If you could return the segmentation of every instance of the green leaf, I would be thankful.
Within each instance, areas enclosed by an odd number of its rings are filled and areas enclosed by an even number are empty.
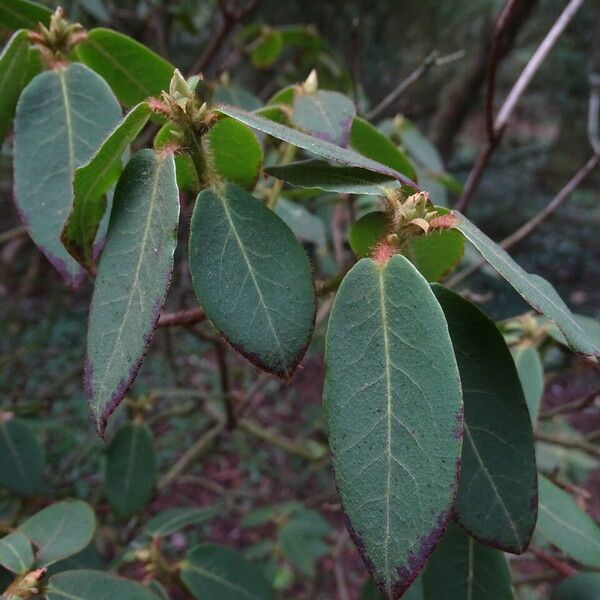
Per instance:
[[[310,264],[303,249],[289,228],[270,210],[246,191],[232,183],[226,183],[221,187],[204,190],[198,197],[192,218],[189,248],[192,280],[199,302],[214,325],[236,349],[257,366],[285,379],[290,379],[306,350],[313,331],[316,302]]]
[[[187,507],[183,508],[175,508],[164,511],[153,518],[148,522],[144,528],[144,532],[148,535],[156,538],[168,536],[185,528],[191,525],[199,526],[213,519],[220,512],[217,507],[200,508],[192,507]]]
[[[293,104],[292,122],[298,127],[306,132],[319,138],[344,147],[348,145],[353,120],[356,115],[356,109],[354,104],[349,98],[338,92],[320,90],[310,94],[297,92]]]
[[[107,458],[105,480],[105,492],[111,506],[120,517],[128,517],[144,507],[150,499],[156,480],[156,460],[152,433],[146,425],[138,423],[126,423],[118,431],[107,452]]]
[[[457,525],[451,523],[425,569],[423,585],[425,600],[463,600],[484,598],[488,600],[513,600],[511,587],[510,572],[505,558],[501,552],[479,544]]]
[[[600,347],[600,322],[598,319],[584,315],[578,314],[573,314],[574,319],[586,333],[590,339],[594,341]],[[567,346],[569,345],[564,335],[557,327],[554,323],[550,322],[550,327],[547,334],[557,342],[563,345]]]
[[[252,45],[252,49],[250,55],[251,60],[254,66],[258,68],[267,68],[276,62],[281,54],[283,47],[283,39],[281,34],[278,30],[268,27],[264,27],[260,36]]]
[[[76,53],[79,59],[105,79],[121,102],[126,106],[133,106],[152,96],[158,96],[163,90],[167,90],[174,71],[174,66],[152,51],[144,45],[125,35],[105,28],[97,28],[90,31],[85,41],[76,46]]]
[[[224,118],[216,122],[211,128],[207,136],[212,164],[219,176],[224,179],[229,180],[247,189],[252,190],[258,178],[263,157],[262,149],[253,132],[245,125],[231,118]]]
[[[34,560],[33,552],[30,540],[24,533],[17,531],[0,539],[0,565],[17,574],[22,574],[28,571],[33,564]]]
[[[6,420],[0,420],[0,485],[1,485],[20,495],[28,497],[35,495],[39,489],[43,473],[45,458],[44,449],[38,440],[30,426],[23,420],[13,418]]]
[[[303,206],[280,196],[274,209],[275,213],[283,220],[294,233],[299,240],[312,243],[317,246],[322,247],[326,245],[326,230],[324,222],[321,219],[310,212]]]
[[[47,26],[50,22],[52,11],[48,8],[38,3],[27,0],[0,0],[0,26],[10,30],[16,30],[22,28],[36,30],[40,22]]]
[[[368,122],[360,117],[356,117],[352,124],[350,138],[350,145],[361,154],[367,157],[385,165],[401,173],[410,179],[416,181],[416,173],[410,161],[404,152],[399,148],[386,136]]]
[[[333,166],[326,162],[312,159],[293,163],[283,166],[275,166],[264,168],[265,172],[270,175],[294,186],[309,189],[315,188],[334,193],[383,196],[390,190],[401,188],[400,183],[391,177],[356,167],[347,167]]]
[[[426,281],[406,258],[396,255],[381,265],[368,258],[360,260],[345,277],[336,296],[329,322],[326,345],[326,374],[324,399],[336,480],[351,536],[382,590],[391,598],[399,597],[418,575],[441,535],[450,516],[459,473],[461,440],[456,431],[462,408],[459,374],[443,312]]]
[[[176,245],[179,214],[179,200],[175,177],[175,167],[172,153],[158,154],[146,148],[137,153],[127,165],[117,185],[106,242],[99,265],[90,312],[85,375],[86,391],[93,420],[98,432],[103,435],[108,418],[119,403],[134,379],[150,341],[170,284]]]
[[[262,106],[262,102],[253,94],[234,83],[221,84],[215,89],[211,100],[215,103],[221,103],[230,104],[241,108],[248,111],[252,111],[258,109]]]
[[[87,546],[92,539],[96,526],[95,515],[89,505],[80,500],[66,500],[51,505],[37,513],[22,523],[19,528],[36,546],[36,554],[35,567],[44,567],[67,557],[75,554]]]
[[[227,548],[208,544],[204,544],[191,549],[182,565],[181,579],[193,597],[199,600],[274,600],[274,594],[259,570],[236,552]]]
[[[553,321],[562,332],[573,350],[584,355],[600,356],[600,343],[592,341],[551,285],[539,276],[527,273],[502,249],[460,213],[452,211],[457,218],[457,223],[454,227],[460,230],[482,255],[485,260],[491,264],[534,309]]]
[[[385,213],[378,211],[374,211],[366,214],[352,224],[349,234],[349,243],[352,250],[358,258],[363,258],[371,255],[375,246],[378,244],[385,235],[387,230],[387,221]]]
[[[463,256],[465,245],[465,238],[459,231],[448,229],[437,229],[427,234],[411,238],[404,250],[405,254],[428,281],[438,281],[455,267]]]
[[[561,582],[555,589],[550,596],[550,600],[597,600],[600,596],[600,573],[579,573]]]
[[[9,39],[0,56],[0,144],[1,144],[13,120],[18,99],[26,82],[25,76],[29,59],[29,49],[28,32],[24,30],[19,30]],[[0,6],[0,14],[2,9]]]
[[[176,153],[175,160],[178,188],[182,191],[198,192],[201,187],[199,181],[195,166],[190,155],[183,153]],[[154,141],[154,148],[159,151],[172,147],[181,145],[183,133],[179,127],[170,121],[163,125],[156,135]]]
[[[511,351],[524,393],[532,422],[535,423],[537,420],[540,402],[544,388],[544,375],[542,362],[537,349],[531,343],[522,343],[512,348]]]
[[[457,294],[435,283],[432,289],[445,314],[458,363],[462,384],[464,403],[464,438],[461,473],[455,509],[456,520],[474,537],[483,543],[519,555],[527,548],[535,525],[537,513],[537,478],[533,432],[526,403],[514,363],[502,335],[494,323],[477,307]]]
[[[245,528],[250,528],[259,526],[274,522],[285,520],[295,513],[303,509],[303,505],[296,501],[291,501],[282,503],[259,507],[252,510],[242,518],[241,526]]]
[[[51,577],[45,595],[46,600],[100,600],[113,599],[118,600],[157,600],[157,596],[147,588],[137,583],[109,574],[100,571],[86,570],[75,570],[57,574]]]
[[[122,170],[122,157],[148,121],[150,110],[146,103],[141,103],[131,110],[109,135],[89,161],[83,166],[76,170],[73,183],[74,197],[72,210],[64,227],[61,238],[68,251],[87,270],[94,264],[93,247],[99,225],[106,211],[106,203],[105,194],[117,180]]]
[[[81,64],[73,64],[37,75],[24,90],[18,102],[16,115],[14,161],[15,199],[22,218],[32,238],[69,284],[78,285],[85,273],[63,246],[60,237],[66,219],[71,209],[73,194],[72,182],[75,169],[88,161],[121,118],[120,106],[107,85],[100,77]]]
[[[559,488],[544,477],[540,475],[539,484],[540,497],[539,502],[539,513],[536,531],[551,543],[583,565],[594,568],[600,568],[600,528],[576,503],[569,494]]]
[[[361,168],[393,178],[416,189],[416,184],[401,173],[387,166],[365,157],[358,153],[288,127],[257,115],[232,106],[219,105],[214,108],[222,113],[242,122],[251,127],[329,160]]]
[[[318,559],[328,553],[330,549],[324,538],[332,532],[331,526],[317,511],[303,509],[292,515],[278,531],[278,540],[282,551],[291,563],[299,569],[301,573],[309,577],[315,577],[315,564]]]

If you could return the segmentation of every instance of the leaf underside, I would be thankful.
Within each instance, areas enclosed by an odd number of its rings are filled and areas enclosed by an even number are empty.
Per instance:
[[[170,284],[177,238],[179,203],[173,154],[158,154],[146,148],[137,153],[128,163],[117,185],[107,238],[100,262],[91,306],[88,331],[85,385],[92,418],[97,431],[103,436],[108,417],[120,402],[134,379],[150,341]]]
[[[246,191],[233,183],[227,183],[218,189],[211,188],[199,193],[192,219],[190,241],[190,267],[193,283],[199,302],[214,325],[234,347],[257,366],[286,380],[290,379],[306,350],[313,331],[316,306],[315,294],[310,265],[305,252],[291,231],[280,218]]]
[[[445,314],[458,363],[462,384],[464,404],[464,437],[461,474],[455,508],[456,519],[470,534],[483,543],[516,554],[522,553],[529,544],[537,516],[537,477],[533,433],[529,414],[516,369],[504,339],[494,323],[478,308],[457,294],[435,283],[432,288]]]
[[[64,223],[70,211],[73,197],[72,181],[75,169],[89,160],[101,143],[122,117],[120,106],[107,85],[100,77],[81,64],[72,64],[37,75],[25,89],[18,102],[15,124],[14,170],[15,174],[15,200],[22,219],[32,238],[69,284],[76,285],[82,280],[84,272],[63,246],[60,239]]]
[[[383,265],[368,259],[361,259],[347,275],[339,290],[330,317],[326,345],[327,370],[324,397],[336,480],[351,535],[380,588],[388,598],[399,598],[419,573],[443,533],[450,515],[460,468],[462,405],[458,370],[443,313],[426,281],[405,257],[396,255]]]

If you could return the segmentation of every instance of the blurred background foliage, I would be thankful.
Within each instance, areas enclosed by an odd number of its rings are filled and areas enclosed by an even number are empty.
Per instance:
[[[227,357],[233,391],[250,406],[253,418],[265,428],[307,443],[301,447],[317,457],[313,462],[239,431],[217,441],[217,449],[170,486],[160,487],[146,512],[122,520],[112,513],[103,494],[104,445],[92,433],[81,383],[90,285],[71,293],[26,237],[10,233],[20,224],[12,200],[10,139],[3,145],[0,167],[0,233],[0,268],[0,391],[2,407],[34,422],[47,452],[46,478],[38,499],[24,505],[9,494],[0,493],[0,509],[4,517],[30,513],[50,498],[77,496],[94,501],[102,526],[96,555],[136,577],[135,558],[136,527],[150,515],[173,505],[222,503],[224,510],[198,538],[249,548],[250,555],[266,561],[271,580],[291,598],[336,598],[337,564],[344,564],[349,590],[357,590],[365,579],[362,563],[344,536],[326,459],[317,456],[325,439],[321,414],[322,334],[316,340],[292,387],[283,387],[232,354]],[[264,102],[286,85],[304,80],[313,67],[317,68],[321,87],[347,92],[365,114],[433,54],[452,59],[431,67],[377,118],[381,120],[402,114],[416,124],[438,147],[448,173],[463,183],[485,138],[483,97],[490,31],[504,3],[498,0],[378,0],[316,1],[288,2],[261,0],[241,24],[235,25],[203,71],[208,83],[233,83]],[[519,105],[474,199],[470,216],[496,240],[504,237],[542,208],[591,155],[586,133],[590,74],[600,68],[600,2],[587,0],[540,70]],[[122,415],[143,413],[156,436],[158,471],[164,475],[210,424],[210,407],[221,388],[218,372],[219,346],[207,325],[195,329],[159,330]],[[550,279],[577,312],[600,317],[600,172],[596,172],[548,222],[512,252],[521,265]],[[72,21],[118,29],[146,44],[187,72],[200,63],[223,23],[217,2],[205,0],[66,0],[62,3]],[[530,0],[498,73],[497,107],[537,46],[566,3],[562,0]],[[549,408],[581,396],[598,386],[598,370],[554,347],[546,354],[547,386],[543,407]],[[337,531],[310,513],[312,538],[304,544],[313,554],[297,557],[280,529],[293,522],[275,513],[252,528],[241,521],[253,507],[299,499],[304,507],[320,509]],[[591,487],[590,513],[600,518],[598,461],[582,453],[561,454],[546,446],[541,451],[548,467]],[[488,272],[467,281],[469,290],[495,318],[508,318],[524,310],[519,300]],[[174,286],[167,304],[174,309],[194,301],[185,267],[185,251],[180,248]],[[600,426],[597,412],[560,422],[565,430],[593,435]],[[333,254],[332,218],[311,227]],[[285,32],[303,32],[289,47],[280,37]],[[174,547],[190,542],[173,535]],[[522,573],[536,574],[526,564]],[[330,216],[327,208],[314,214]]]

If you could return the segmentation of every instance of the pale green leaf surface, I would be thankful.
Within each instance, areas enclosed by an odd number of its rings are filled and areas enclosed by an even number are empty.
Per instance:
[[[414,237],[407,243],[404,253],[428,281],[438,281],[455,267],[463,256],[465,245],[465,239],[461,232],[450,229],[437,229],[427,234]]]
[[[28,0],[0,0],[0,25],[10,30],[15,30],[20,28],[36,30],[40,22],[48,27],[52,13],[49,8],[39,3]]]
[[[93,247],[98,229],[106,210],[105,194],[118,178],[122,170],[122,157],[146,124],[150,114],[150,109],[146,103],[141,103],[131,110],[103,142],[91,159],[84,165],[76,169],[73,183],[74,197],[72,210],[63,230],[61,238],[68,251],[84,268],[89,268],[94,264]]]
[[[94,70],[106,80],[124,106],[133,106],[152,96],[159,96],[162,91],[169,89],[169,84],[174,72],[174,66],[144,45],[121,33],[103,28],[97,28],[90,31],[85,41],[75,47],[77,55],[82,62]]]
[[[397,255],[381,265],[368,258],[360,260],[346,276],[339,289],[330,317],[326,345],[327,368],[324,395],[336,481],[351,534],[380,587],[391,598],[397,598],[414,580],[432,552],[450,516],[459,473],[461,438],[455,431],[462,412],[460,379],[448,330],[442,310],[426,281],[406,258]]]
[[[107,452],[107,458],[105,480],[105,492],[111,506],[120,517],[128,517],[144,507],[150,499],[156,480],[156,460],[153,440],[151,432],[146,425],[137,423],[127,423],[118,430]]]
[[[478,543],[457,525],[451,523],[430,560],[424,573],[423,582],[425,600],[513,600],[509,567],[502,552],[487,547]]]
[[[519,376],[529,411],[532,422],[535,423],[538,416],[540,403],[544,388],[544,375],[542,362],[537,349],[531,343],[523,343],[512,348],[511,351]]]
[[[217,515],[219,511],[217,507],[200,508],[194,507],[185,507],[183,508],[175,508],[166,510],[151,519],[144,528],[144,532],[153,537],[164,537],[172,534],[191,525],[199,526],[211,520]]]
[[[315,188],[334,193],[384,196],[387,191],[401,188],[401,184],[391,177],[356,167],[346,167],[334,166],[324,161],[312,159],[293,163],[288,165],[268,167],[264,169],[266,173],[285,182],[297,187],[311,189]]]
[[[120,402],[135,377],[151,338],[169,287],[172,273],[179,215],[179,201],[173,154],[158,154],[146,148],[137,153],[128,163],[117,185],[106,242],[99,265],[89,318],[85,378],[87,395],[94,424],[101,436],[105,429],[108,417]]]
[[[27,497],[32,496],[39,490],[45,461],[44,449],[38,440],[30,426],[23,419],[12,419],[0,421],[0,484],[16,493]]]
[[[68,571],[54,575],[50,578],[48,587],[45,593],[46,600],[158,600],[157,596],[147,588],[137,583],[104,572],[81,569],[83,570]]]
[[[456,519],[470,534],[483,543],[520,555],[527,547],[535,526],[537,512],[537,478],[533,432],[525,399],[514,363],[503,337],[494,323],[477,307],[457,294],[435,283],[432,288],[445,314],[458,363],[462,384],[464,404],[464,437],[461,474],[455,508]]]
[[[19,528],[36,546],[35,561],[35,567],[44,567],[67,557],[75,554],[87,546],[92,539],[96,526],[95,515],[88,504],[80,500],[67,500],[55,503],[40,511],[22,523]]]
[[[339,92],[319,90],[312,94],[302,93],[297,93],[293,102],[292,121],[297,127],[310,134],[340,146],[347,146],[349,139],[353,120],[356,115],[356,108],[351,100]]]
[[[216,103],[224,103],[239,107],[245,110],[252,111],[258,109],[262,106],[262,101],[253,94],[234,83],[227,83],[216,88],[212,97],[212,101]]]
[[[22,574],[28,571],[33,564],[34,560],[33,552],[30,540],[24,533],[17,531],[0,539],[0,565],[17,574]]]
[[[340,163],[361,168],[388,176],[412,187],[416,187],[416,184],[404,175],[394,169],[370,159],[356,152],[349,150],[294,129],[235,107],[226,105],[218,105],[214,108],[222,113],[234,118],[253,128],[327,159]]]
[[[204,191],[198,196],[192,219],[189,251],[192,280],[199,302],[214,325],[233,346],[256,365],[285,379],[290,379],[305,352],[312,334],[315,310],[315,294],[310,265],[306,254],[292,232],[279,217],[243,189],[233,183],[226,183],[219,189],[211,188]]]
[[[300,241],[309,242],[321,247],[325,246],[326,242],[326,228],[324,222],[319,217],[309,212],[304,206],[280,196],[277,202],[274,211],[288,226]]]
[[[236,552],[227,548],[214,545],[206,544],[191,549],[182,565],[181,578],[193,597],[199,600],[274,600],[274,594],[258,568],[249,562]]]
[[[19,100],[16,113],[14,158],[15,200],[23,221],[34,241],[69,284],[76,285],[83,279],[84,271],[61,244],[60,235],[71,208],[73,197],[72,179],[76,168],[87,162],[121,118],[120,106],[107,85],[100,77],[83,65],[73,64],[37,75],[25,89]]]
[[[551,543],[577,561],[586,566],[594,568],[600,568],[600,527],[579,507],[571,496],[541,475],[539,481],[540,494],[539,503],[539,513],[536,531]]]
[[[29,60],[29,44],[27,31],[19,30],[9,39],[0,56],[0,146],[13,120],[18,99],[26,82],[25,77]]]
[[[460,213],[453,211],[458,220],[455,228],[459,229],[498,273],[507,280],[518,293],[537,311],[553,321],[565,336],[570,346],[574,351],[586,355],[600,356],[600,341],[596,342],[590,338],[586,332],[576,320],[570,310],[547,281],[537,275],[529,274],[525,271],[501,248]]]
[[[555,588],[550,597],[550,600],[598,600],[600,597],[600,573],[580,573],[564,580]]]

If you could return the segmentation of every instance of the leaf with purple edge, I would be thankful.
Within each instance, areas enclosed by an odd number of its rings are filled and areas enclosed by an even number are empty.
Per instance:
[[[513,600],[509,567],[502,552],[487,547],[477,542],[456,524],[451,523],[429,562],[423,576],[424,600],[463,600],[468,599]]]
[[[108,418],[121,401],[135,377],[152,336],[170,284],[177,238],[179,203],[173,154],[167,152],[158,154],[148,148],[137,153],[128,163],[117,185],[106,242],[99,265],[89,318],[85,385],[91,413],[97,431],[103,436]]]
[[[381,265],[368,258],[360,260],[346,276],[340,287],[331,312],[326,341],[326,375],[324,397],[335,476],[349,531],[370,571],[388,599],[398,599],[419,574],[442,534],[450,517],[458,481],[462,440],[462,399],[458,369],[443,311],[426,281],[405,257],[397,255]]]
[[[262,117],[258,115],[229,105],[219,104],[214,107],[217,111],[236,119],[255,129],[329,160],[340,163],[361,168],[393,178],[414,189],[418,189],[416,183],[395,169],[368,158],[352,150],[341,147],[329,142]]]
[[[199,301],[207,316],[228,341],[255,365],[288,381],[305,353],[313,332],[316,307],[315,291],[310,265],[306,253],[289,228],[279,217],[246,191],[232,183],[225,183],[218,188],[210,188],[201,192],[197,199],[192,218],[189,250],[192,281]]]
[[[455,518],[470,534],[484,544],[517,554],[524,552],[528,545],[535,526],[537,515],[537,478],[533,432],[526,402],[515,365],[502,335],[492,320],[473,304],[452,291],[438,284],[433,284],[432,289],[445,314],[458,363],[462,384],[464,403],[464,438],[461,474],[455,508]]]
[[[554,322],[564,335],[569,345],[575,352],[585,355],[600,356],[600,344],[590,338],[588,334],[577,321],[569,309],[549,282],[536,275],[528,273],[511,258],[508,253],[494,242],[463,215],[456,211],[451,212],[456,218],[455,228],[462,232],[469,241],[474,245],[484,258],[534,309]]]
[[[84,278],[84,271],[66,250],[60,239],[64,223],[71,209],[73,198],[72,180],[76,168],[87,162],[121,118],[121,108],[105,81],[88,68],[79,63],[40,73],[27,85],[19,100],[16,113],[14,162],[15,200],[22,219],[34,241],[69,284],[75,286]]]
[[[346,147],[348,143],[353,120],[356,115],[356,109],[354,104],[349,98],[338,92],[320,90],[313,93],[297,93],[293,103],[292,122],[303,131],[337,145]]]

